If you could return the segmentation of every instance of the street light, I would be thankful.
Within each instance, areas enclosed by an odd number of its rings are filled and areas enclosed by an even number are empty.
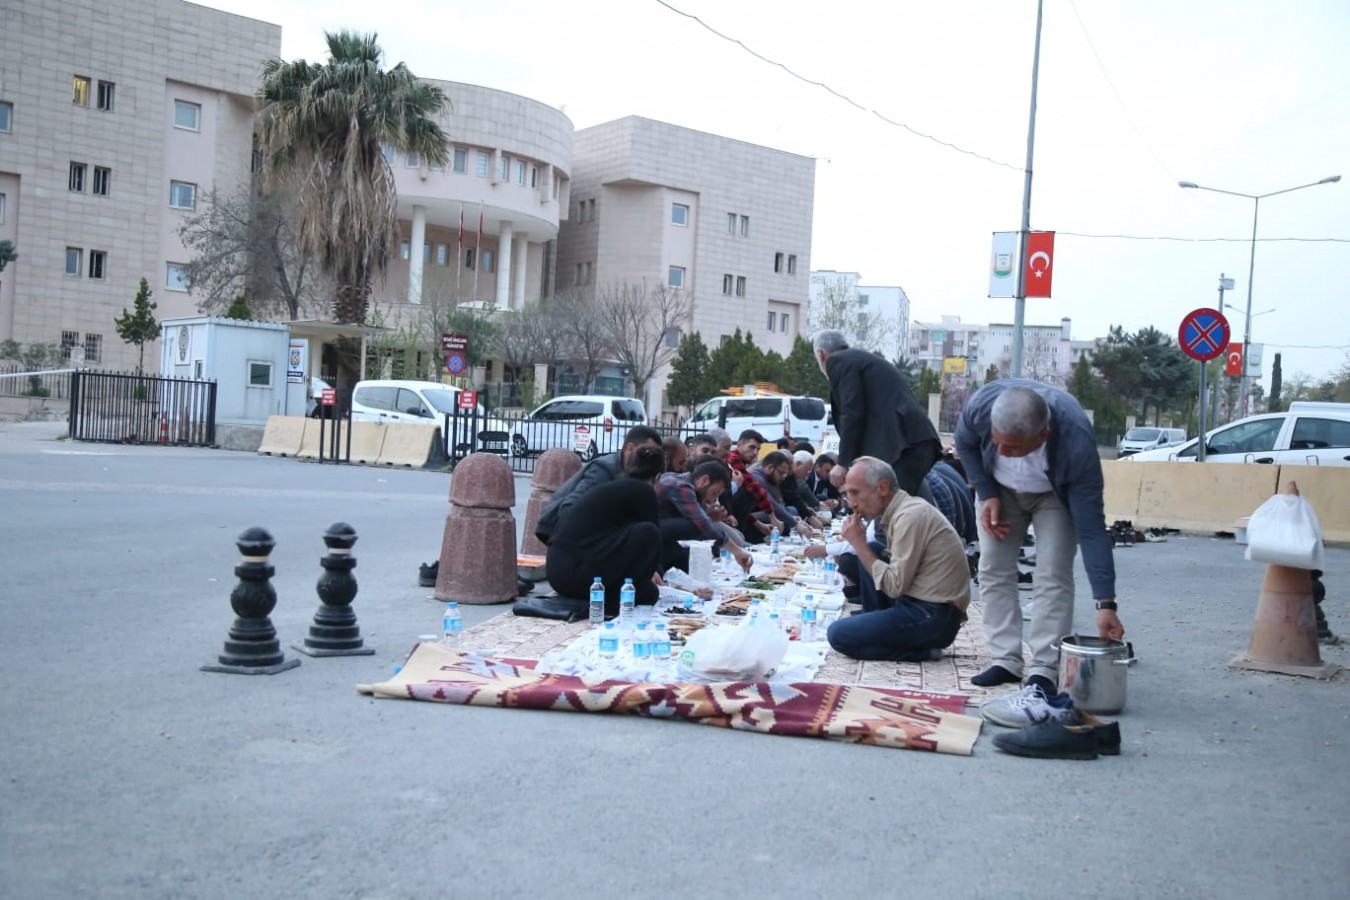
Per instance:
[[[1259,195],[1255,195],[1203,186],[1189,181],[1178,181],[1179,188],[1188,189],[1197,189],[1250,199],[1254,202],[1248,285],[1243,342],[1242,367],[1242,374],[1240,378],[1240,408],[1244,416],[1249,414],[1248,403],[1249,396],[1248,371],[1248,361],[1251,337],[1252,295],[1259,203],[1262,199],[1315,186],[1337,183],[1341,180],[1341,175],[1333,175],[1315,182]]]

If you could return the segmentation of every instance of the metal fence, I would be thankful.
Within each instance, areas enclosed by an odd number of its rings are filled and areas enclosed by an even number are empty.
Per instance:
[[[99,442],[176,444],[190,446],[215,446],[217,382],[146,375],[79,370],[70,374],[70,435],[72,439]]]
[[[66,400],[70,397],[70,376],[78,370],[70,369],[39,371],[29,371],[19,364],[11,364],[0,368],[0,397]]]

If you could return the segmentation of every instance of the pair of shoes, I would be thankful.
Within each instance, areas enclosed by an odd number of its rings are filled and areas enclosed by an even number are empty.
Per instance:
[[[1047,723],[1074,723],[1075,713],[1071,699],[1066,692],[1048,697],[1038,684],[1030,684],[1018,693],[986,701],[980,708],[982,718],[994,724],[1015,728]]]
[[[439,566],[439,559],[438,561],[428,564],[421,564],[419,568],[418,584],[422,587],[434,587],[436,584]]]
[[[999,665],[991,665],[988,669],[970,679],[972,684],[982,687],[991,687],[1007,683],[1017,683],[1021,680],[1020,676]]]
[[[1019,590],[1032,590],[1034,586],[1034,573],[1030,572],[1024,572],[1018,571],[1018,586]]]
[[[1079,712],[1069,721],[1052,721],[1029,726],[1010,733],[996,735],[993,739],[993,746],[1009,754],[1032,758],[1094,760],[1100,755],[1120,756],[1121,744],[1118,722],[1105,722],[1089,714]]]

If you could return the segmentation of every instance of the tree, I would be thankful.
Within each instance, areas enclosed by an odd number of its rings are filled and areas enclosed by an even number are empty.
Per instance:
[[[266,191],[245,185],[232,195],[213,190],[203,191],[198,210],[184,220],[178,231],[184,245],[194,252],[194,258],[186,265],[187,280],[203,311],[219,310],[241,294],[249,298],[252,312],[266,319],[284,317],[292,321],[299,318],[302,310],[318,309],[322,304],[310,255],[299,247],[292,217],[285,212],[295,201],[283,184]]]
[[[2,274],[7,265],[11,262],[17,260],[18,256],[14,249],[14,243],[9,240],[0,241],[0,274]]]
[[[692,297],[688,292],[661,284],[652,289],[645,283],[637,285],[624,282],[616,285],[602,286],[597,295],[596,306],[606,329],[608,342],[616,362],[627,369],[636,396],[645,397],[647,386],[651,379],[675,357],[678,347],[677,337],[689,320],[692,310]]]
[[[1152,327],[1145,328],[1131,335],[1126,335],[1120,326],[1112,326],[1107,337],[1093,354],[1091,365],[1101,373],[1109,396],[1125,404],[1126,408],[1136,410],[1141,421],[1148,421],[1149,409],[1159,413],[1179,400],[1184,403],[1186,395],[1195,391],[1195,373],[1190,361],[1182,352],[1173,338]]]
[[[714,390],[740,386],[770,379],[765,369],[764,353],[755,345],[752,334],[743,334],[738,327],[732,335],[711,351],[709,369]]]
[[[1281,410],[1282,373],[1282,359],[1280,353],[1275,353],[1273,359],[1269,405],[1269,412],[1277,412]]]
[[[901,355],[892,361],[911,388],[912,388],[917,378],[917,366],[915,360],[907,356]]]
[[[673,404],[691,409],[716,392],[708,383],[710,361],[707,348],[698,332],[690,332],[682,336],[674,359],[666,390],[668,400]]]
[[[1084,409],[1096,409],[1098,397],[1098,383],[1093,373],[1090,357],[1086,353],[1078,361],[1074,368],[1073,374],[1067,386],[1068,392],[1077,399]]]
[[[829,382],[820,370],[811,342],[799,334],[794,340],[793,348],[783,363],[780,387],[787,393],[825,398],[829,397]]]
[[[260,140],[264,153],[264,183],[271,188],[284,184],[295,192],[295,219],[298,244],[334,282],[333,315],[338,323],[364,323],[374,278],[384,273],[397,237],[396,194],[392,172],[384,156],[383,144],[400,153],[416,153],[426,165],[447,162],[447,136],[435,119],[449,104],[441,88],[419,81],[402,62],[386,71],[377,36],[340,31],[324,33],[330,58],[325,64],[275,59],[265,61],[257,98],[264,104],[260,114]]]
[[[159,325],[153,314],[153,310],[157,308],[157,304],[151,301],[152,291],[149,287],[147,279],[142,277],[134,300],[133,311],[129,313],[125,307],[122,316],[114,319],[115,328],[124,342],[137,346],[139,351],[137,373],[143,373],[144,344],[159,338]]]
[[[612,358],[613,350],[607,325],[604,321],[594,298],[581,292],[567,291],[555,294],[551,306],[561,337],[560,355],[580,377],[580,390],[584,392],[589,390],[600,369]]]
[[[458,301],[447,277],[429,279],[425,284],[421,302],[415,305],[391,304],[387,311],[377,306],[371,311],[371,322],[386,328],[387,332],[367,342],[367,350],[377,371],[382,371],[387,364],[393,377],[426,378],[438,377],[445,373],[446,353],[442,346],[442,334],[464,334],[469,340],[464,356],[469,368],[484,363],[495,347],[494,305]]]
[[[986,384],[1001,379],[1001,371],[998,365],[991,363],[987,368],[985,373],[984,380]]]
[[[925,368],[920,372],[914,387],[914,393],[921,406],[926,407],[929,395],[941,392],[942,380],[938,370],[931,368]]]
[[[847,337],[851,346],[872,351],[884,350],[894,340],[896,327],[892,321],[875,315],[862,303],[850,279],[843,275],[825,281],[816,297],[811,300],[808,317],[808,327],[812,334],[828,329],[840,331]]]
[[[223,312],[223,317],[228,318],[242,320],[252,320],[252,313],[248,303],[244,295],[240,294],[234,298],[227,309]]]

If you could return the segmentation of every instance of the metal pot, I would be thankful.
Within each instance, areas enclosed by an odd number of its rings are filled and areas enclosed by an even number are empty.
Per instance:
[[[1059,677],[1061,690],[1068,692],[1076,708],[1091,713],[1114,714],[1123,710],[1126,698],[1126,669],[1136,663],[1131,643],[1080,635],[1069,635],[1060,640]]]

